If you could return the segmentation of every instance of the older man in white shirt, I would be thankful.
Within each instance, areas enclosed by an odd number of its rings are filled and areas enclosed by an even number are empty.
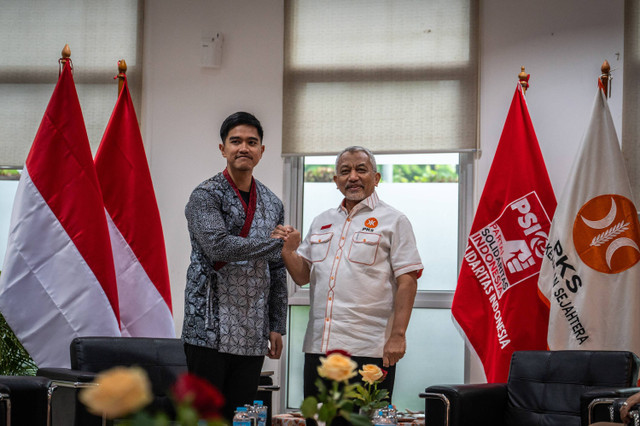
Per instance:
[[[334,181],[345,197],[339,206],[326,211],[315,218],[305,239],[301,244],[300,232],[289,226],[276,228],[273,235],[285,239],[282,254],[288,272],[299,286],[310,282],[311,307],[303,348],[305,354],[304,397],[317,393],[314,386],[320,357],[328,351],[338,349],[348,351],[359,365],[375,364],[387,370],[387,376],[380,386],[392,392],[396,363],[404,356],[406,349],[406,333],[417,288],[417,280],[423,269],[410,222],[405,215],[380,200],[375,190],[380,180],[373,154],[366,148],[354,146],[346,149],[337,156]]]

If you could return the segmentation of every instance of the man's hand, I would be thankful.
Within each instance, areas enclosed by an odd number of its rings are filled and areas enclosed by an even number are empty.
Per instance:
[[[395,365],[405,354],[406,350],[406,340],[405,336],[395,335],[391,335],[385,344],[383,351],[383,366],[387,367]]]
[[[269,337],[270,348],[267,354],[268,358],[273,359],[279,359],[281,355],[283,347],[283,343],[282,334],[275,332],[270,332]]]
[[[294,229],[290,226],[288,226],[278,225],[272,232],[270,236],[271,238],[275,238],[279,239],[286,240],[287,237],[289,233],[289,232]]]
[[[301,233],[296,229],[290,226],[286,226],[287,234],[284,240],[285,242],[283,246],[283,252],[295,252],[299,246],[301,242]]]
[[[640,392],[632,395],[627,399],[623,405],[620,410],[620,416],[623,422],[627,424],[631,422],[631,418],[629,415],[629,411],[632,407],[640,402]]]

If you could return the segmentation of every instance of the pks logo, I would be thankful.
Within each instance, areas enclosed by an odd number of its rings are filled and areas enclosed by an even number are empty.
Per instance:
[[[365,231],[373,232],[373,231],[378,225],[378,220],[374,217],[370,217],[364,221],[364,226],[362,230]]]
[[[614,194],[596,196],[583,205],[575,218],[573,230],[573,237],[574,245],[578,254],[584,263],[593,269],[603,273],[612,274],[621,272],[635,265],[640,259],[640,228],[635,206],[630,200],[625,197]]]

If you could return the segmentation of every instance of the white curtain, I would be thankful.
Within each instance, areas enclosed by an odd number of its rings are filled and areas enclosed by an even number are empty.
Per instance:
[[[477,51],[478,11],[477,0],[285,0],[285,34],[283,155],[333,154],[349,145],[364,145],[379,153],[464,151],[476,149],[478,56]]]

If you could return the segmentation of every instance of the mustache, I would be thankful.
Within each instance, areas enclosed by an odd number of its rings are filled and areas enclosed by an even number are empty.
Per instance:
[[[347,184],[346,187],[346,189],[357,188],[363,188],[365,187],[361,184]]]

